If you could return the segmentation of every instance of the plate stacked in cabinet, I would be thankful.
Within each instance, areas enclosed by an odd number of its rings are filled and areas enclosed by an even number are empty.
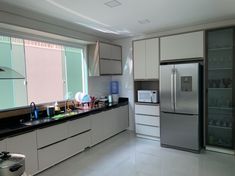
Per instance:
[[[159,105],[155,104],[149,105],[144,105],[136,103],[135,106],[135,116],[136,132],[137,136],[152,139],[159,140],[160,138],[160,120]]]

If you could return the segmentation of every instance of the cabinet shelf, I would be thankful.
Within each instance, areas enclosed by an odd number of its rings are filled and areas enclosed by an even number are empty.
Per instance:
[[[208,125],[209,128],[214,128],[226,130],[232,130],[232,128],[230,127],[226,127],[213,125]]]
[[[233,110],[233,108],[231,107],[208,107],[209,109],[213,109],[226,110]]]
[[[224,70],[222,71],[227,70],[232,70],[232,68],[230,67],[224,67],[218,68],[220,67],[213,67],[215,68],[211,67],[213,68],[208,68],[208,71],[213,71]]]
[[[213,48],[209,48],[208,51],[215,51],[228,50],[232,50],[234,48],[231,46],[229,47],[223,47]]]
[[[208,90],[230,90],[231,92],[232,88],[208,88]]]

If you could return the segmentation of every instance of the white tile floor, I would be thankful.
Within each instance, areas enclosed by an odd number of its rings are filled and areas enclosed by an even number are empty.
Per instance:
[[[221,154],[212,152],[204,152],[200,154],[196,154],[172,149],[161,148],[159,142],[145,139],[137,138],[130,132],[126,131],[100,144],[53,167],[37,175],[38,176],[235,176],[235,157],[230,155]]]

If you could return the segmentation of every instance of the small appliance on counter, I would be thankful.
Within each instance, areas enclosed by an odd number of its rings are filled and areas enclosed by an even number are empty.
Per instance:
[[[159,103],[159,92],[156,90],[138,90],[138,102],[151,103]]]
[[[14,154],[7,152],[4,152],[0,153],[0,176],[22,176],[24,174],[25,170],[25,156],[20,154]]]

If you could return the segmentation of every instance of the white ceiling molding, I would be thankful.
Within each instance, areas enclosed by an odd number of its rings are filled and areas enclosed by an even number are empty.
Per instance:
[[[79,30],[90,34],[94,34],[100,37],[103,37],[111,40],[131,36],[147,35],[159,31],[163,31],[204,24],[225,20],[229,20],[235,18],[235,13],[234,9],[235,5],[235,0],[174,0],[176,1],[168,0],[150,0],[146,1],[126,0],[118,0],[119,4],[115,1],[109,2],[118,5],[118,6],[111,8],[105,5],[109,0],[66,0],[42,0],[38,1],[32,0],[22,0],[18,1],[12,0],[1,0],[1,2],[16,7],[15,10],[11,9],[16,14],[32,17],[34,13],[27,13],[30,11],[39,14],[45,17],[33,17],[41,20],[48,21],[49,18],[64,21],[63,25],[66,24],[72,24],[64,26],[71,28]],[[151,22],[146,21],[144,25],[137,22],[146,19]],[[18,13],[20,8],[24,10]],[[2,4],[0,4],[1,9]]]

